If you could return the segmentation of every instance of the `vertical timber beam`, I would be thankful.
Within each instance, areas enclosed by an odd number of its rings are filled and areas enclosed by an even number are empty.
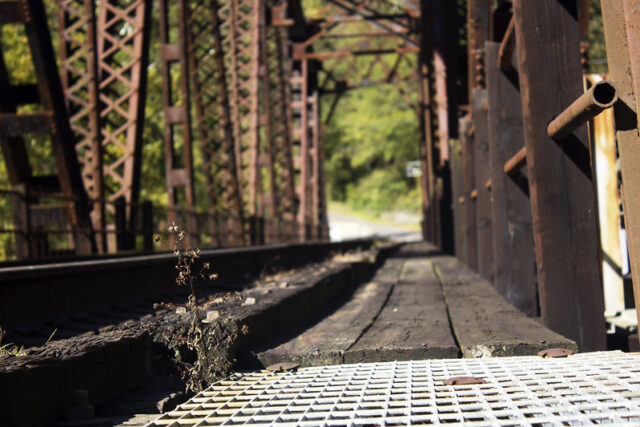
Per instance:
[[[438,126],[438,150],[439,154],[438,169],[438,174],[442,184],[442,192],[438,201],[439,209],[439,230],[442,250],[447,253],[453,254],[455,249],[453,200],[452,196],[452,176],[449,145],[451,114],[455,115],[455,109],[451,108],[455,103],[455,86],[456,70],[454,57],[457,51],[456,46],[456,34],[455,11],[452,4],[435,0],[431,0],[431,11],[430,18],[433,36],[433,65],[435,85],[436,114]],[[448,94],[450,89],[452,93],[450,98]]]
[[[450,139],[450,161],[452,197],[452,205],[454,220],[455,256],[466,264],[466,241],[464,231],[464,220],[465,220],[463,188],[462,149],[460,139]]]
[[[475,271],[478,271],[478,251],[476,219],[476,198],[472,197],[472,193],[475,188],[474,160],[472,122],[470,116],[468,115],[461,118],[459,122],[459,135],[462,153],[461,157],[462,165],[462,184],[464,211],[464,231],[466,246],[465,260],[468,267]]]
[[[581,30],[577,19],[578,5],[576,0],[540,0],[535,2],[514,0],[515,27],[523,108],[523,117],[538,280],[542,320],[547,327],[576,341],[581,351],[601,350],[606,347],[603,299],[600,268],[598,232],[586,127],[582,126],[562,140],[554,141],[547,135],[546,128],[551,119],[583,93],[580,53]]]
[[[175,6],[177,10],[177,28],[171,29],[169,16],[171,4],[168,0],[159,0],[159,29],[163,84],[164,122],[164,141],[165,173],[168,196],[168,202],[169,224],[178,221],[176,214],[183,202],[186,209],[186,218],[182,226],[186,228],[190,247],[197,247],[195,218],[194,214],[195,206],[195,199],[193,177],[193,165],[191,139],[190,99],[187,22],[188,6],[184,0],[178,0]],[[176,63],[178,67],[179,93],[174,93],[172,67]],[[173,29],[177,35],[177,40],[170,40]],[[180,190],[182,190],[184,199],[180,200]]]
[[[490,179],[489,159],[488,122],[488,95],[486,86],[474,89],[472,95],[472,113],[474,129],[473,146],[475,193],[477,239],[478,245],[478,273],[492,283],[494,278],[494,263],[492,222],[491,189],[487,184]]]
[[[474,191],[476,210],[478,273],[493,282],[494,273],[493,242],[491,210],[491,192],[486,184],[490,177],[487,116],[488,112],[488,99],[486,83],[484,44],[490,37],[491,32],[490,23],[491,2],[486,0],[473,0],[468,3],[469,23],[469,58],[473,65],[469,73],[473,78],[471,96],[471,112],[474,130],[473,141],[473,148],[474,176],[475,186]]]
[[[630,264],[633,282],[636,311],[640,317],[640,169],[637,165],[640,161],[640,132],[638,123],[640,122],[640,0],[601,0],[604,30],[610,77],[616,87],[619,99],[614,108],[617,142],[619,152],[622,181],[621,193],[623,202],[624,218],[627,235]]]
[[[422,202],[423,219],[422,224],[422,235],[424,239],[440,246],[437,219],[436,191],[435,190],[436,180],[435,176],[434,145],[435,134],[434,125],[433,97],[431,81],[432,65],[432,38],[430,33],[431,29],[428,19],[430,15],[430,5],[428,0],[420,0],[420,51],[418,55],[418,68],[417,72],[418,84],[418,109],[420,136],[419,146],[420,150],[420,158],[422,169],[421,180]]]
[[[485,43],[487,81],[489,106],[488,117],[491,191],[492,197],[493,236],[495,268],[495,284],[497,289],[507,300],[529,316],[538,316],[537,288],[530,205],[528,195],[528,182],[522,189],[517,180],[527,180],[520,174],[514,176],[505,174],[503,165],[524,146],[524,132],[522,122],[522,104],[515,70],[503,71],[498,67],[498,55],[500,44],[492,42]]]

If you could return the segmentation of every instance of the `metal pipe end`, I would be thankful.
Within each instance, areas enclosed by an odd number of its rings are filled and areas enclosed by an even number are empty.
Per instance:
[[[618,100],[618,95],[615,86],[607,80],[603,80],[598,82],[593,86],[592,91],[592,97],[595,104],[604,109],[609,108]]]

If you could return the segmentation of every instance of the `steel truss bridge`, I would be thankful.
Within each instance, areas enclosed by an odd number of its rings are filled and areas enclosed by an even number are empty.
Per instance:
[[[0,25],[22,25],[36,78],[34,82],[16,81],[6,62],[7,51],[0,58],[0,143],[11,188],[2,191],[12,202],[13,227],[1,230],[12,235],[17,258],[26,262],[55,255],[51,236],[64,236],[66,254],[85,255],[152,249],[154,232],[174,222],[187,230],[193,246],[218,247],[326,240],[328,236],[322,129],[345,91],[378,84],[394,84],[418,119],[424,239],[459,258],[493,284],[507,300],[531,316],[540,316],[547,327],[576,341],[582,350],[605,347],[603,270],[620,267],[623,254],[612,260],[599,217],[612,202],[601,206],[596,181],[605,177],[597,168],[586,122],[605,109],[614,113],[617,142],[613,144],[614,177],[619,181],[632,277],[640,277],[640,108],[640,0],[601,0],[609,73],[608,80],[591,81],[586,92],[583,77],[588,70],[588,0],[479,0],[457,1],[419,0],[330,0],[309,6],[298,0],[125,0],[58,0],[58,32],[49,27],[43,0],[0,1]],[[151,36],[156,30],[160,42],[167,206],[155,206],[141,199],[141,184]],[[47,136],[56,165],[56,174],[36,175],[27,139],[34,134]],[[197,211],[193,176],[205,176],[207,211]],[[195,149],[200,151],[203,164],[194,165]]]

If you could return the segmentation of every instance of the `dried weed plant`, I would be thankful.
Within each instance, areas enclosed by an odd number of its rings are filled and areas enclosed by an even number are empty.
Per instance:
[[[176,284],[181,287],[188,287],[189,293],[186,309],[191,318],[191,324],[186,339],[186,346],[197,354],[197,359],[193,365],[178,362],[187,372],[187,387],[195,391],[201,390],[207,379],[210,368],[211,359],[206,342],[204,330],[196,289],[197,284],[202,281],[214,280],[218,277],[213,271],[209,262],[199,262],[201,249],[193,249],[187,245],[188,234],[173,222],[168,229],[173,252],[177,259],[175,267],[177,271]],[[158,235],[156,242],[161,241]]]

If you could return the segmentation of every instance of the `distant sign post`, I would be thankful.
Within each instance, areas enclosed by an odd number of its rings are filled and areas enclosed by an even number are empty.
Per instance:
[[[414,161],[410,161],[406,163],[405,168],[405,177],[413,178],[417,178],[422,176],[422,171],[419,159]]]

